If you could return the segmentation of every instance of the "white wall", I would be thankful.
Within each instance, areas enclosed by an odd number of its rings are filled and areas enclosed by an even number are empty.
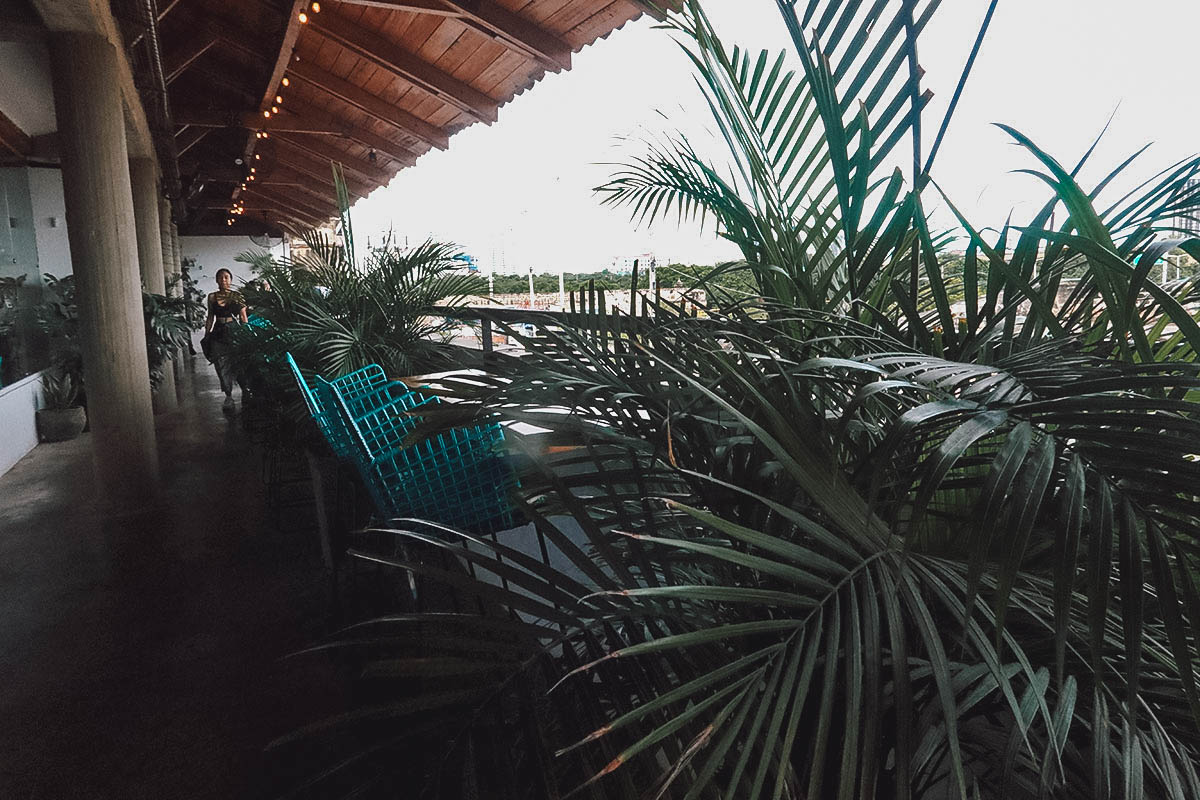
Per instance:
[[[18,461],[38,444],[35,411],[42,406],[42,392],[41,373],[36,373],[0,390],[0,417],[3,427],[3,434],[0,438],[0,476],[12,468]]]
[[[28,171],[39,270],[43,275],[49,273],[60,279],[73,272],[65,216],[65,206],[61,170],[56,167],[48,168],[32,167]]]
[[[180,240],[181,258],[195,258],[196,264],[189,272],[201,291],[207,293],[216,291],[215,274],[220,268],[228,268],[233,274],[235,288],[254,277],[249,264],[235,261],[235,257],[246,251],[261,251],[265,249],[244,236],[181,236]],[[276,258],[284,256],[283,243],[273,239],[274,246],[269,250]]]
[[[57,129],[52,90],[48,50],[45,44],[40,42],[14,42],[0,41],[0,110],[28,136],[37,136],[53,132]]]

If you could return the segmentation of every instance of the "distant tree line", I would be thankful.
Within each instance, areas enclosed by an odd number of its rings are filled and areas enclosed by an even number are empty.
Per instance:
[[[690,288],[706,282],[735,292],[756,293],[753,276],[747,269],[724,270],[709,279],[716,267],[704,265],[670,264],[657,268],[658,285],[663,288]],[[567,292],[576,291],[594,281],[596,288],[610,290],[630,289],[631,276],[606,269],[598,272],[580,273],[568,272],[564,274],[564,287]],[[498,294],[509,294],[529,292],[528,276],[523,274],[499,274],[494,277],[494,291]],[[555,273],[534,274],[534,293],[556,293],[559,289],[559,275]],[[649,289],[649,273],[647,269],[638,269],[638,288]]]

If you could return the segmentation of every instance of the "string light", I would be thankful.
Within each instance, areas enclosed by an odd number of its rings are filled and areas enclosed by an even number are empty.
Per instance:
[[[265,131],[264,131],[262,135],[262,138],[265,139],[269,138],[269,133]]]
[[[315,13],[320,13],[321,9],[319,2],[312,2],[311,6],[311,10]]]
[[[290,85],[290,81],[288,77],[284,76],[282,80],[282,86],[286,87]]]
[[[283,100],[282,96],[281,95],[277,95],[274,101],[278,104],[282,104]]]
[[[300,24],[307,24],[308,20],[307,14],[301,11],[298,17]]]
[[[256,168],[252,167],[250,171],[252,174],[256,172]]]
[[[255,160],[261,160],[261,155],[257,153],[256,153],[254,157],[255,157]]]
[[[271,111],[273,114],[278,113],[278,106],[272,106]]]
[[[264,118],[270,118],[271,114],[272,113],[268,110],[264,110],[263,113]]]

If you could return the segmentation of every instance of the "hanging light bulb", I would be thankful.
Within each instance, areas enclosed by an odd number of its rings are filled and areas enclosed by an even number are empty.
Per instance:
[[[312,2],[311,6],[311,10],[315,13],[320,13],[321,9],[319,2]]]
[[[263,113],[264,118],[270,118],[271,114],[272,113],[268,110],[264,110]]]
[[[261,155],[257,153],[255,155],[255,160],[259,160],[261,159]]]
[[[250,171],[252,174],[256,172],[256,168],[254,167],[252,167]]]
[[[286,87],[290,85],[290,81],[288,77],[284,76],[286,77],[283,77],[281,82],[282,86]]]
[[[265,139],[269,138],[269,133],[265,131],[263,133],[263,138]]]
[[[276,95],[275,100],[276,104],[282,104],[283,100],[282,96],[280,95]]]
[[[299,12],[298,18],[301,24],[307,24],[308,20],[307,14],[303,12]]]

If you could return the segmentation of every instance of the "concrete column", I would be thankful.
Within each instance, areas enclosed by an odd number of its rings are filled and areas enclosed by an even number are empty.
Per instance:
[[[148,158],[134,158],[129,160],[129,166],[136,226],[138,257],[142,282],[148,292],[161,295],[166,295],[166,288],[159,218],[159,189],[156,161]],[[175,410],[178,406],[173,365],[169,363],[163,366],[163,379],[153,397],[154,413],[163,413]]]
[[[158,488],[158,461],[152,413],[138,263],[138,250],[122,100],[119,90],[118,53],[102,36],[58,32],[49,36],[49,45],[69,240],[78,295],[79,326],[100,503],[111,511],[141,509]]]

